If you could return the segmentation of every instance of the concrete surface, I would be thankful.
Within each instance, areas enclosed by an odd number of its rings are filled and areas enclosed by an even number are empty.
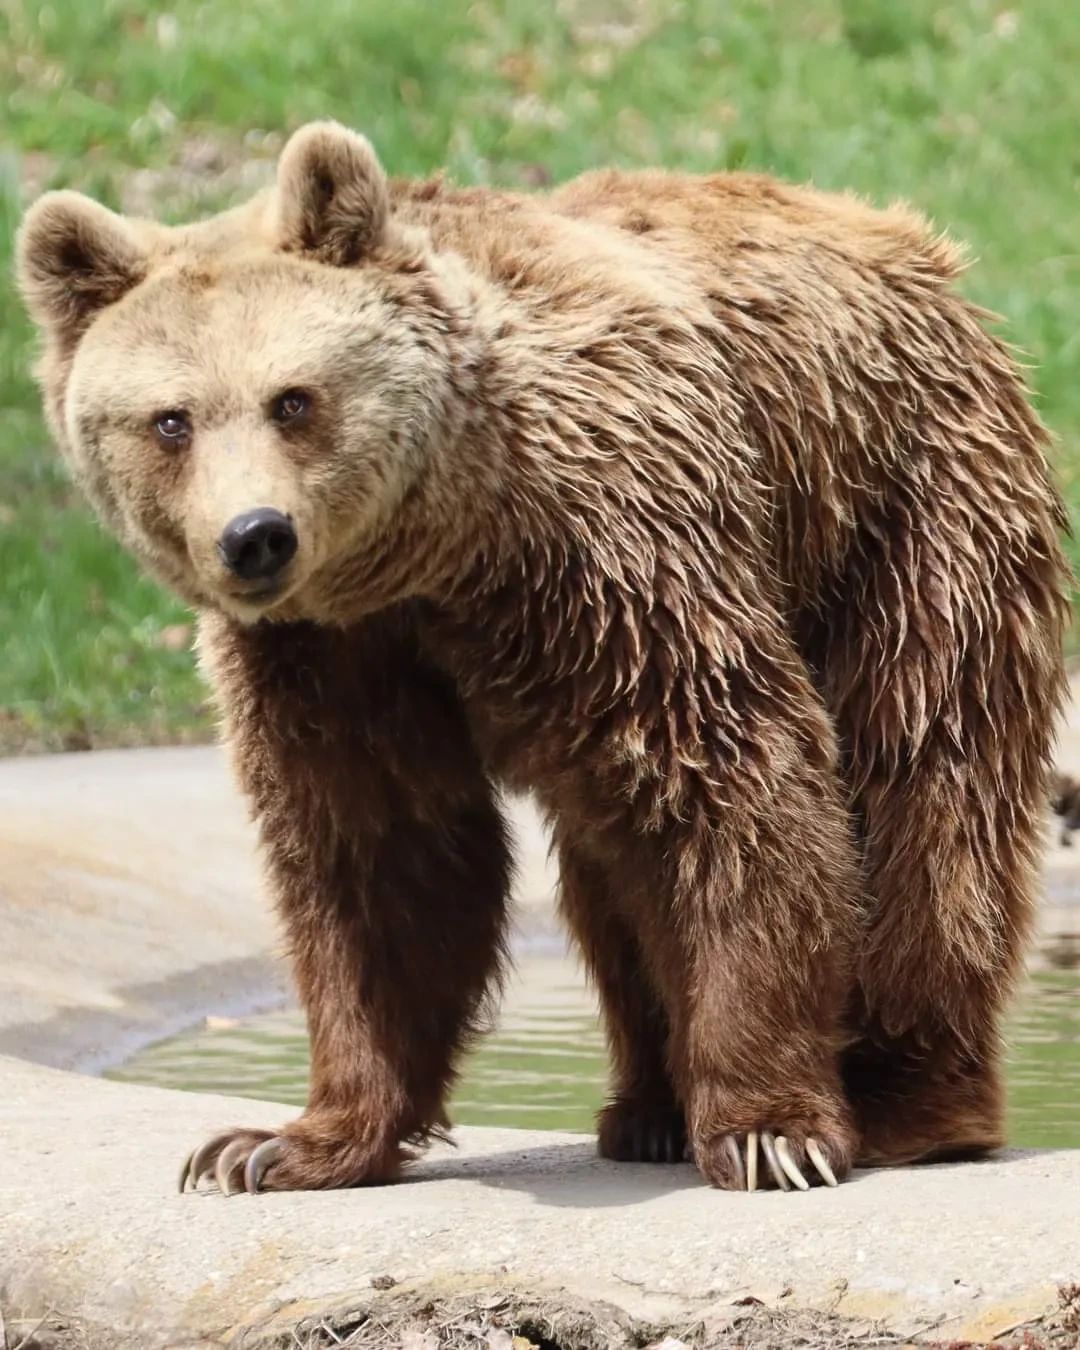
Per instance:
[[[492,1286],[542,1298],[548,1315],[576,1295],[591,1327],[616,1327],[552,1345],[640,1345],[649,1328],[678,1327],[751,1297],[778,1309],[815,1308],[883,1323],[900,1335],[982,1340],[1051,1310],[1057,1285],[1080,1278],[1080,1151],[1014,1153],[984,1164],[862,1174],[835,1192],[730,1197],[707,1191],[690,1168],[640,1168],[601,1163],[584,1137],[462,1129],[459,1150],[435,1149],[408,1184],[379,1190],[261,1197],[175,1194],[175,1174],[183,1154],[210,1131],[231,1124],[275,1125],[295,1113],[288,1107],[109,1083],[58,1069],[96,1069],[209,1013],[237,1013],[280,1000],[283,986],[274,925],[262,896],[249,828],[217,751],[186,749],[92,754],[0,762],[0,1267],[0,1350],[13,1345],[46,1312],[67,1321],[72,1339],[47,1343],[96,1347],[266,1343],[308,1313],[377,1303],[392,1326],[394,1301],[420,1289],[489,1297]],[[536,816],[517,803],[513,809],[519,837],[519,930],[535,944],[552,940],[552,872]],[[1045,925],[1067,938],[1080,931],[1080,851],[1054,847],[1048,857]],[[1080,772],[1080,718],[1074,717],[1063,741],[1061,767]],[[401,1283],[380,1294],[381,1275]]]
[[[1014,1325],[1053,1303],[1056,1287],[1079,1272],[1080,1151],[1024,1154],[976,1165],[865,1173],[836,1191],[731,1195],[705,1189],[691,1168],[610,1165],[595,1159],[592,1141],[581,1136],[472,1129],[460,1131],[460,1149],[436,1148],[405,1185],[348,1192],[223,1197],[215,1192],[176,1194],[177,1161],[208,1131],[233,1121],[274,1127],[289,1111],[269,1104],[108,1083],[9,1060],[4,1063],[0,1129],[6,1148],[0,1179],[0,1239],[8,1306],[41,1309],[62,1292],[62,1307],[92,1325],[153,1328],[142,1343],[150,1348],[195,1332],[207,1338],[282,1320],[282,1313],[361,1299],[380,1275],[403,1283],[486,1287],[509,1271],[519,1287],[566,1290],[652,1322],[683,1319],[749,1297],[822,1308],[955,1338]]]
[[[139,1047],[191,1025],[206,1014],[234,1015],[281,1002],[288,985],[287,971],[274,953],[279,937],[259,876],[254,833],[220,751],[215,748],[164,748],[0,760],[0,1039],[0,1051],[58,1067],[96,1071],[120,1061]],[[526,802],[512,805],[518,840],[517,929],[533,943],[551,939],[555,930],[550,904],[555,877],[538,817]]]
[[[0,981],[0,1051],[67,1068],[95,1069],[125,1057],[130,1049],[189,1025],[206,1012],[238,1012],[282,997],[283,973],[272,954],[276,936],[269,908],[263,901],[252,832],[218,750],[153,750],[0,760],[0,950],[5,954]]]

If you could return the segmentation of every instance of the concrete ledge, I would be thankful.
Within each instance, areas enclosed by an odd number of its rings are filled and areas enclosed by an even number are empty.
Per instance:
[[[716,1317],[740,1298],[878,1320],[907,1336],[931,1330],[941,1339],[981,1339],[1053,1308],[1056,1288],[1077,1274],[1080,1151],[1017,1153],[983,1164],[862,1173],[835,1193],[725,1195],[705,1188],[691,1168],[617,1165],[598,1161],[590,1138],[518,1131],[461,1130],[460,1149],[436,1148],[403,1185],[347,1192],[222,1197],[215,1192],[179,1195],[174,1187],[179,1161],[208,1131],[234,1123],[274,1126],[293,1113],[284,1106],[105,1083],[9,1060],[2,1063],[0,1238],[7,1305],[40,1313],[55,1307],[105,1338],[132,1334],[146,1350],[196,1338],[215,1341],[279,1329],[317,1308],[363,1307],[391,1277],[400,1297],[412,1290],[490,1293],[493,1288],[567,1293],[603,1317],[616,1309],[625,1328]]]

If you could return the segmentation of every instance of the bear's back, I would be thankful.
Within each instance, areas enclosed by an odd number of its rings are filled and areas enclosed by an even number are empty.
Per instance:
[[[918,284],[940,289],[963,270],[962,251],[933,231],[921,216],[900,203],[878,210],[855,196],[788,184],[764,174],[737,172],[695,175],[662,170],[602,170],[590,171],[546,193],[518,193],[485,187],[452,187],[442,180],[397,181],[391,190],[397,215],[428,230],[437,246],[456,250],[493,280],[520,279],[523,258],[535,253],[546,264],[572,270],[580,258],[580,240],[588,238],[593,264],[610,255],[619,267],[668,265],[683,276],[687,267],[708,295],[722,295],[729,284],[780,277],[795,304],[804,286],[808,304],[823,279],[835,291],[858,293],[868,285]]]

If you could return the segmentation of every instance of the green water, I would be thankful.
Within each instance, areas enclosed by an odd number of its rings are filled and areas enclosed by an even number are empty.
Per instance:
[[[455,1123],[589,1131],[604,1090],[606,1062],[603,1040],[595,1014],[570,966],[542,961],[529,962],[496,1030],[483,1039],[466,1061],[452,1106]],[[228,1025],[211,1024],[150,1047],[109,1075],[116,1078],[190,1090],[256,1097],[302,1105],[306,1101],[308,1058],[303,1018],[296,1010],[257,1015]],[[1012,1144],[1030,1146],[1080,1146],[1080,973],[1063,971],[1032,976],[1008,1028],[1009,1138]]]

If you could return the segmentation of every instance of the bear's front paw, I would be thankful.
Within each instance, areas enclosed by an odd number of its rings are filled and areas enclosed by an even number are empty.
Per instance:
[[[374,1146],[348,1117],[306,1115],[275,1133],[266,1130],[234,1129],[216,1135],[197,1148],[185,1161],[179,1177],[179,1190],[197,1189],[203,1178],[214,1181],[225,1196],[244,1191],[329,1189],[390,1182],[397,1178],[406,1154],[397,1143]]]
[[[850,1172],[852,1147],[846,1133],[822,1128],[813,1134],[792,1128],[787,1131],[768,1129],[715,1134],[693,1144],[694,1160],[707,1182],[720,1189],[753,1191],[758,1189],[774,1187],[784,1191],[809,1189],[813,1185],[837,1186]]]

